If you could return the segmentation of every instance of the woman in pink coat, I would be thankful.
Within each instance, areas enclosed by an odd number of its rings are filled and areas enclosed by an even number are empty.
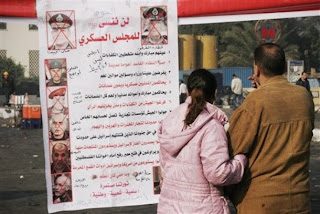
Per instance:
[[[230,159],[228,151],[228,143],[223,125],[227,122],[227,116],[218,108],[212,104],[215,98],[215,93],[217,85],[214,75],[204,69],[197,69],[190,74],[187,85],[189,96],[186,101],[168,115],[162,122],[160,126],[158,135],[160,144],[160,161],[163,180],[162,182],[161,193],[158,206],[158,214],[190,213],[191,214],[215,214],[230,213],[228,205],[223,192],[223,186],[237,183],[241,180],[247,161],[246,157],[240,154]]]

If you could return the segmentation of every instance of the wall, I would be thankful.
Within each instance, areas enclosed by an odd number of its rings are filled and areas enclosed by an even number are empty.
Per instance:
[[[7,22],[7,30],[0,30],[0,50],[7,50],[7,57],[11,57],[16,63],[21,63],[25,69],[25,77],[29,77],[29,50],[38,50],[39,45],[38,44],[38,30],[29,30],[29,24],[27,23],[11,22]]]
[[[313,99],[315,105],[320,105],[320,87],[314,87],[316,88],[312,88],[310,89],[313,94],[314,98]]]

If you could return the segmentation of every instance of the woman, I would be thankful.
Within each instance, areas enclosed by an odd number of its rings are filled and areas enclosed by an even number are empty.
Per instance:
[[[232,159],[229,158],[227,138],[223,126],[227,121],[227,116],[218,108],[213,105],[217,84],[214,75],[204,69],[197,69],[191,73],[188,80],[187,87],[189,96],[186,101],[168,115],[162,122],[159,128],[160,156],[160,161],[163,180],[158,208],[158,213],[184,213],[201,214],[210,213],[214,214],[225,213],[230,213],[227,201],[223,195],[223,186],[237,183],[241,180],[247,161],[246,157],[241,154],[237,155]]]

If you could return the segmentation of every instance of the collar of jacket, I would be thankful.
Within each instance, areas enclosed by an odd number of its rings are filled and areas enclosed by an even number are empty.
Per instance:
[[[276,76],[271,77],[264,83],[259,87],[259,89],[267,86],[273,84],[277,84],[286,83],[288,82],[286,78],[284,76],[280,75],[276,75]]]

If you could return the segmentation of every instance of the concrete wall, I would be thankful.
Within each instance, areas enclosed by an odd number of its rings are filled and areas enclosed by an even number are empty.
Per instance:
[[[38,30],[29,30],[29,23],[13,22],[7,22],[7,30],[0,30],[0,50],[7,50],[7,57],[11,57],[16,63],[21,63],[25,69],[25,77],[29,77],[30,73],[29,72],[29,50],[39,50],[38,39]]]

